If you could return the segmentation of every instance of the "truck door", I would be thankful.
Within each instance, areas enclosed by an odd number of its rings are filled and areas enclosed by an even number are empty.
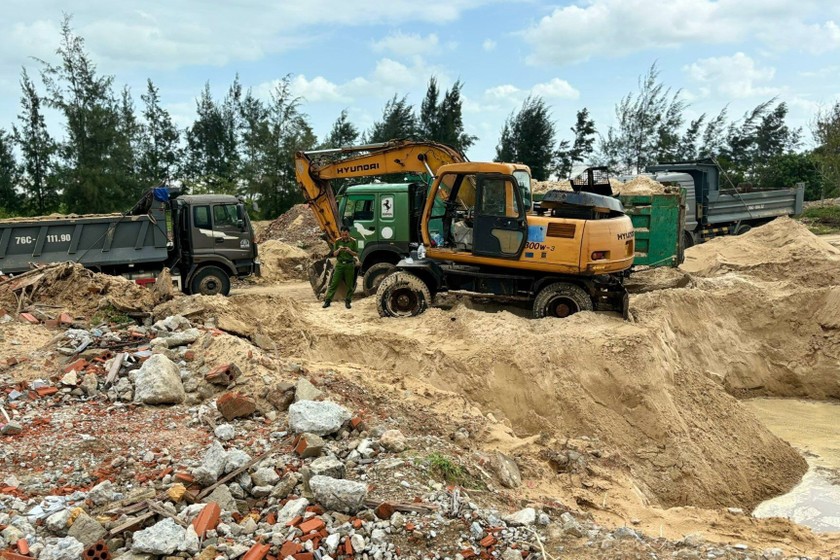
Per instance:
[[[215,253],[225,257],[234,263],[251,255],[250,236],[244,218],[239,215],[239,203],[216,203],[212,206],[213,228],[213,234],[215,246]]]
[[[376,194],[348,194],[344,209],[344,223],[350,228],[351,234],[358,242],[358,247],[360,251],[368,244],[373,243],[379,240],[377,217]],[[389,201],[393,205],[393,195]]]
[[[473,255],[509,258],[517,258],[525,245],[527,226],[519,186],[508,177],[493,175],[478,175],[477,180],[477,195],[473,231]]]

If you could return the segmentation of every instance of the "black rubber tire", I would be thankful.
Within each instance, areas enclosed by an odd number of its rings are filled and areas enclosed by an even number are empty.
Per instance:
[[[748,232],[752,229],[752,226],[748,224],[740,224],[736,229],[734,235],[742,235]]]
[[[194,275],[190,283],[190,293],[194,294],[209,295],[222,295],[227,296],[230,291],[230,279],[228,273],[216,266],[205,266],[198,270]]]
[[[594,307],[590,295],[582,288],[573,284],[560,282],[547,285],[538,293],[534,301],[533,314],[535,318],[554,317],[564,318],[581,311],[592,311]]]
[[[398,271],[383,279],[376,294],[378,314],[382,317],[407,317],[419,315],[427,309],[432,303],[432,297],[426,284],[419,278],[410,273],[402,271]]]
[[[368,268],[363,277],[363,291],[366,296],[371,296],[375,294],[382,280],[394,272],[396,269],[396,265],[386,262],[380,262],[382,263],[377,263]]]
[[[683,245],[685,250],[695,245],[694,237],[692,233],[688,231],[683,231]]]

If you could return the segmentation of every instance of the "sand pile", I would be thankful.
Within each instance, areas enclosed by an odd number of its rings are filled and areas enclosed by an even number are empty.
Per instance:
[[[811,233],[805,226],[788,217],[782,217],[739,236],[720,237],[686,250],[686,259],[680,269],[695,275],[706,276],[717,276],[735,271],[764,281],[788,281],[815,287],[840,283],[840,250]]]
[[[258,244],[270,240],[276,240],[313,252],[326,254],[328,248],[321,237],[322,233],[314,216],[307,204],[298,204],[277,218],[268,225],[257,238]]]
[[[110,307],[117,311],[127,313],[151,311],[156,303],[156,293],[123,277],[93,272],[78,264],[69,262],[47,267],[41,272],[29,273],[18,280],[14,280],[0,287],[0,300],[9,309],[15,309],[17,305],[17,298],[24,298],[24,306],[31,302],[50,307],[52,313],[56,314],[65,311],[74,316],[90,316],[98,310]],[[171,297],[171,293],[167,296],[163,290],[160,297]]]
[[[307,267],[310,260],[310,254],[299,248],[281,241],[272,239],[259,244],[259,255],[261,263],[261,273],[260,282],[272,282],[292,280],[305,280],[307,276]]]
[[[560,181],[532,181],[531,185],[533,194],[544,194],[552,190],[572,191],[571,182],[568,180],[562,180]],[[615,193],[625,184],[619,180],[614,178],[610,178],[609,181],[614,193]]]
[[[613,187],[615,194],[627,196],[632,195],[642,195],[661,194],[665,192],[665,186],[650,177],[644,175],[640,175],[627,182]]]

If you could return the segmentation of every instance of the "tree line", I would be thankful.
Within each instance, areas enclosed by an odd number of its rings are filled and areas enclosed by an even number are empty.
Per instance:
[[[385,105],[381,116],[367,131],[360,131],[344,110],[320,142],[302,108],[303,100],[293,94],[289,75],[277,81],[266,101],[235,79],[223,98],[216,99],[207,83],[196,100],[196,117],[192,124],[180,130],[161,103],[159,88],[149,78],[138,109],[127,86],[117,90],[114,77],[100,74],[81,37],[74,33],[69,18],[63,20],[56,64],[40,60],[40,87],[25,68],[21,74],[20,112],[10,130],[0,129],[0,216],[111,212],[129,209],[148,187],[176,180],[190,193],[218,192],[244,196],[257,218],[274,218],[300,200],[294,176],[294,153],[299,150],[330,148],[398,139],[420,139],[441,142],[466,151],[479,139],[465,131],[462,110],[462,81],[443,91],[433,76],[418,110],[404,96],[394,95]],[[560,138],[550,106],[540,96],[529,97],[504,121],[494,160],[528,163],[536,180],[568,176],[577,164],[605,165],[617,173],[636,173],[652,163],[714,157],[733,183],[772,187],[805,182],[808,199],[840,195],[840,104],[815,116],[813,130],[817,148],[800,151],[802,131],[786,126],[787,104],[771,98],[736,120],[730,120],[726,110],[686,121],[687,104],[680,94],[661,83],[655,64],[639,81],[638,90],[628,94],[615,105],[615,123],[599,132],[587,108],[580,109],[567,137]],[[55,111],[62,118],[63,136],[55,139],[48,130],[44,109]]]

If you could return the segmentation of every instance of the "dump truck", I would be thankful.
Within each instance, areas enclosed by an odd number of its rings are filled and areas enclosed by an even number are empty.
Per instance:
[[[424,200],[417,224],[416,250],[409,241],[409,256],[399,261],[381,281],[376,292],[379,315],[394,317],[418,315],[431,305],[436,294],[446,292],[511,301],[532,306],[534,317],[565,317],[582,310],[613,310],[627,315],[628,296],[622,281],[633,260],[634,230],[618,199],[592,192],[548,193],[543,201],[544,215],[533,214],[529,167],[519,164],[457,161],[432,168],[428,159],[439,154],[426,143],[405,142],[367,147],[367,154],[357,149],[332,150],[326,155],[336,159],[317,162],[311,152],[296,154],[296,172],[299,185],[317,220],[330,241],[334,240],[343,221],[330,180],[350,176],[373,176],[426,170],[433,179],[428,191],[421,191]],[[391,219],[409,223],[408,216],[398,217],[380,200],[377,212],[386,211]]]
[[[648,166],[645,173],[664,185],[680,187],[686,190],[686,210],[683,231],[683,245],[687,248],[717,236],[742,234],[757,226],[762,225],[780,216],[793,216],[802,213],[804,198],[804,183],[788,188],[772,189],[737,188],[727,181],[721,181],[721,169],[711,158],[697,161],[666,163]]]
[[[99,272],[124,276],[142,284],[152,282],[165,267],[170,268],[174,284],[185,293],[209,295],[228,295],[231,278],[259,274],[260,266],[253,230],[242,200],[228,195],[181,195],[178,190],[160,187],[149,190],[131,210],[123,214],[52,216],[0,220],[0,272],[13,275],[30,270],[33,265],[72,261]]]

